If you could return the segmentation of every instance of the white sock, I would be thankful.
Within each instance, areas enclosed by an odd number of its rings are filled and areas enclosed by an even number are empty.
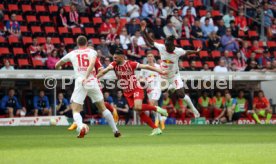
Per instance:
[[[115,123],[114,119],[110,111],[106,109],[102,112],[103,117],[104,117],[107,121],[109,125],[112,129],[113,132],[119,131],[118,130]]]
[[[157,113],[159,121],[162,121],[162,117],[160,113]]]
[[[74,121],[77,125],[78,128],[76,129],[80,129],[81,128],[83,123],[82,120],[82,115],[81,117],[80,113],[73,113],[73,117]]]
[[[189,96],[187,95],[185,95],[184,99],[189,107],[191,110],[192,108],[192,110],[194,114],[198,114],[199,112],[198,111],[193,104]]]

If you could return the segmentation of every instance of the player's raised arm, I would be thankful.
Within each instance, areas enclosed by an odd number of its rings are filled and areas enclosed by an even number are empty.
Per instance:
[[[138,68],[142,69],[146,69],[152,71],[160,73],[161,75],[165,75],[167,72],[155,67],[149,66],[150,65],[139,64]]]
[[[199,54],[199,53],[201,49],[196,49],[198,50],[186,50],[186,53],[182,55],[188,55],[186,56],[194,54]]]
[[[55,69],[61,69],[61,65],[62,66],[66,63],[68,62],[64,60],[64,58],[65,56],[57,62],[55,66]]]
[[[110,71],[111,69],[112,71],[113,67],[112,65],[108,65],[105,69],[101,69],[99,73],[97,75],[98,80],[100,78]]]
[[[146,21],[142,21],[140,25],[141,27],[141,33],[147,45],[147,46],[152,47],[154,47],[154,40],[151,38],[146,30],[146,25],[147,27]]]

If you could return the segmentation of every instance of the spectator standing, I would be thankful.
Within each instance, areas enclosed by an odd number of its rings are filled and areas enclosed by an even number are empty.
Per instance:
[[[46,115],[51,116],[52,113],[48,98],[49,97],[45,96],[45,92],[42,90],[39,91],[39,96],[35,96],[33,99],[34,115],[36,118],[39,115]]]
[[[13,89],[9,89],[8,94],[9,95],[4,96],[1,101],[1,107],[0,112],[6,114],[8,114],[9,118],[11,118],[15,116],[13,115],[24,117],[26,114],[26,109],[20,105],[19,101],[15,95],[15,90]]]
[[[265,3],[263,7],[264,11],[264,23],[265,27],[270,27],[272,25],[272,21],[274,17],[273,13],[271,9],[269,9],[269,7],[268,3]]]

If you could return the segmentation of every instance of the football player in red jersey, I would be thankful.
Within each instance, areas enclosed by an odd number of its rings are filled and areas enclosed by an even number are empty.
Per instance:
[[[151,118],[146,115],[143,111],[155,111],[165,116],[169,115],[168,114],[167,111],[157,106],[154,106],[146,104],[142,104],[142,103],[144,96],[144,92],[140,85],[139,84],[135,75],[135,70],[140,68],[141,69],[146,69],[157,72],[161,74],[166,74],[166,72],[154,67],[147,65],[140,64],[137,62],[133,61],[125,60],[125,56],[122,49],[117,49],[114,55],[114,61],[106,68],[102,70],[98,73],[97,78],[99,78],[111,70],[114,70],[116,75],[118,79],[118,87],[123,90],[125,96],[129,106],[135,110],[139,112],[140,117],[142,121],[148,124],[153,130],[151,134],[152,135],[158,135],[162,133],[162,131],[152,122]]]

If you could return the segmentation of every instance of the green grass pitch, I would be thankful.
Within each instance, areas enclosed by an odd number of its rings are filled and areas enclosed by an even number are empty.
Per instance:
[[[134,163],[151,164],[176,163],[183,164],[200,163],[204,164],[208,163],[212,164],[229,163],[256,163],[269,164],[276,163],[276,126],[264,126],[249,125],[245,126],[225,125],[208,125],[204,126],[167,126],[162,135],[152,137],[148,136],[151,131],[147,126],[121,126],[120,128],[123,135],[121,138],[114,138],[108,126],[96,126],[90,127],[90,133],[83,139],[76,139],[76,133],[67,131],[66,127],[0,127],[0,164],[16,164],[14,163],[27,164],[34,163],[38,164],[42,163],[57,164],[69,164],[73,163],[80,164],[106,163],[119,164],[125,163],[130,164]]]

